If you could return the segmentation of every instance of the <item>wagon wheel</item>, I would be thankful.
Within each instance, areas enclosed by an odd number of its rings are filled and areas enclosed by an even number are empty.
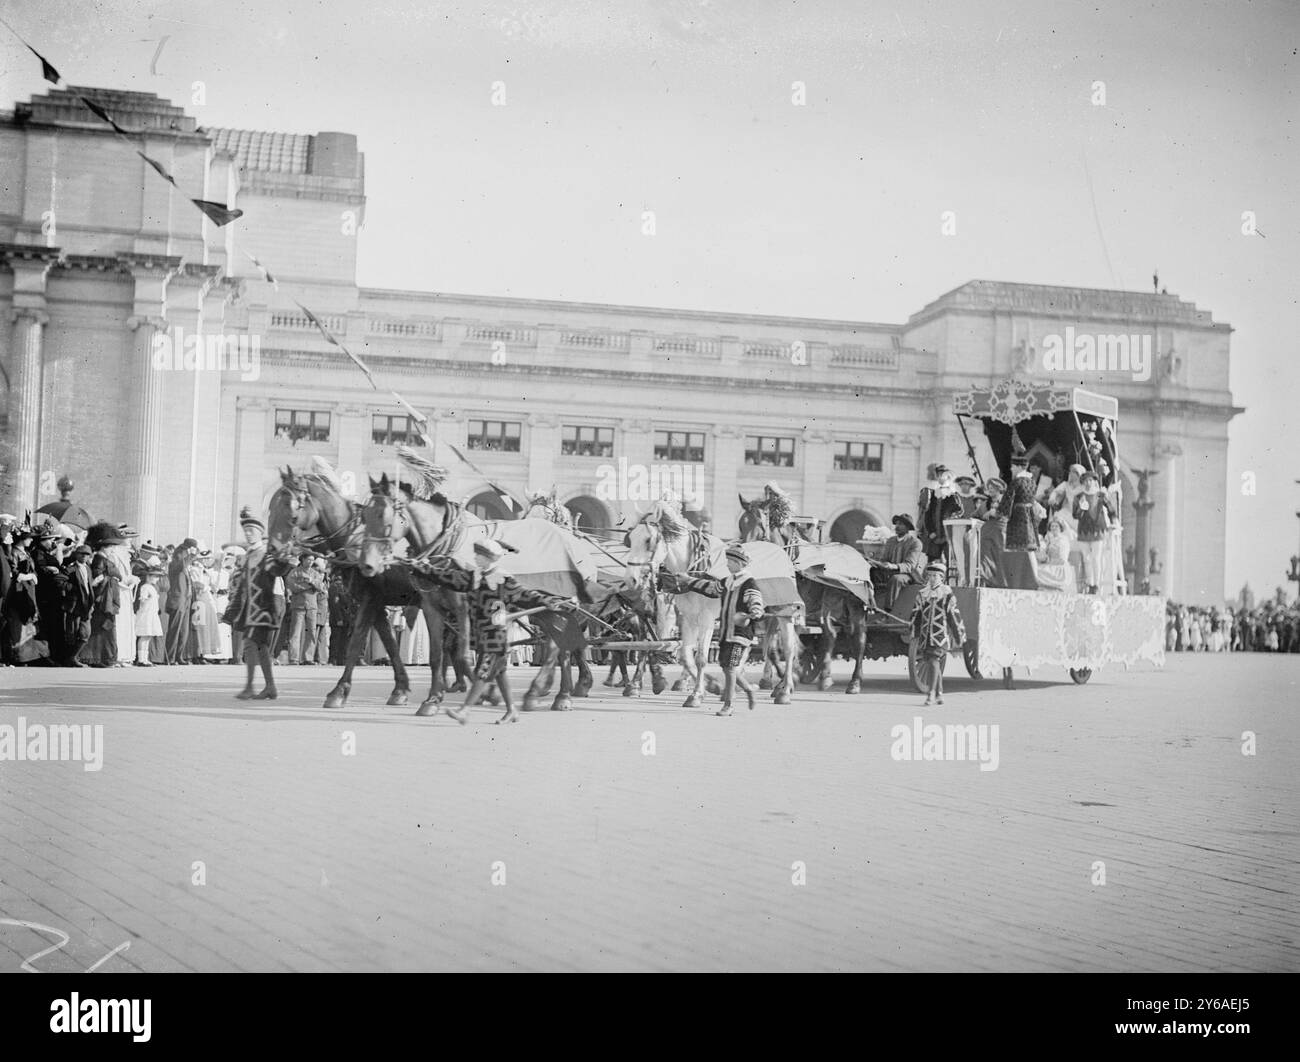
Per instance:
[[[908,668],[909,676],[917,692],[928,694],[931,690],[935,669],[942,665],[932,660],[927,659],[919,653],[919,642],[915,638],[908,644]]]
[[[963,647],[962,654],[966,669],[971,678],[978,681],[984,678],[978,666],[978,644],[974,642],[968,642]]]
[[[1089,668],[1072,669],[1069,670],[1070,676],[1075,683],[1081,685],[1087,683],[1093,671]]]

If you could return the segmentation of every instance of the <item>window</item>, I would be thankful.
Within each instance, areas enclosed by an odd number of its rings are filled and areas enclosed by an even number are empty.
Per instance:
[[[654,457],[655,461],[688,462],[704,462],[704,433],[677,431],[656,431],[654,439]]]
[[[417,425],[413,418],[406,416],[374,415],[372,419],[372,442],[376,445],[390,445],[405,444],[411,446],[424,446]]]
[[[834,469],[838,471],[878,472],[883,470],[883,443],[838,442],[834,456]]]
[[[289,442],[294,445],[300,441],[327,443],[330,438],[330,413],[321,411],[295,410],[277,408],[275,418],[275,439]]]
[[[470,450],[477,450],[520,453],[521,423],[483,420],[469,420],[468,425],[467,445]]]
[[[562,430],[561,453],[566,456],[597,457],[613,457],[613,428],[603,427],[564,425]]]
[[[794,446],[795,442],[794,438],[775,437],[747,436],[745,447],[745,464],[750,465],[761,465],[783,467],[794,467]]]

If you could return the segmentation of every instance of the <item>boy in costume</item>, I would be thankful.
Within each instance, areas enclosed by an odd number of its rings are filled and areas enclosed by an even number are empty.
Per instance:
[[[917,595],[911,617],[911,636],[918,644],[920,655],[931,664],[931,687],[924,703],[928,707],[936,697],[938,705],[943,703],[942,678],[943,670],[949,651],[964,644],[966,640],[965,628],[951,587],[944,583],[945,568],[941,562],[932,562],[925,570],[926,581]]]
[[[733,698],[737,684],[746,696],[749,709],[754,707],[754,691],[741,672],[745,658],[754,641],[752,625],[764,616],[765,606],[762,596],[747,568],[748,558],[739,544],[727,546],[726,557],[730,575],[724,579],[711,576],[691,577],[661,570],[659,576],[661,588],[675,594],[694,592],[710,598],[722,598],[718,662],[723,669],[724,677],[721,708],[716,714],[723,717],[733,714]]]

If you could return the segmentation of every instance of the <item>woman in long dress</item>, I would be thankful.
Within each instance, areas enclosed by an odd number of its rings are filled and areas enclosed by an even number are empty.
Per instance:
[[[1071,544],[1069,533],[1063,520],[1058,516],[1054,516],[1049,523],[1046,535],[1038,553],[1037,579],[1040,589],[1073,592],[1077,590],[1075,574],[1069,560]]]
[[[429,661],[429,635],[427,625],[422,610],[416,609],[412,621],[406,624],[400,635],[400,650],[403,663],[409,665],[427,665]]]
[[[212,591],[213,583],[213,570],[210,566],[212,554],[201,555],[191,569],[191,577],[194,593],[195,630],[197,643],[197,659],[204,659],[218,656],[221,646],[217,624],[219,616]]]
[[[141,581],[132,572],[130,547],[124,542],[104,547],[103,551],[115,568],[119,592],[119,609],[116,618],[117,666],[128,666],[137,659],[137,646],[135,622],[136,589]]]
[[[229,604],[231,574],[235,561],[233,554],[225,553],[222,557],[220,565],[216,570],[216,589],[214,595],[214,603],[218,619],[217,631],[218,635],[218,658],[224,662],[234,659],[231,628],[228,623],[220,622],[220,617],[224,616]]]

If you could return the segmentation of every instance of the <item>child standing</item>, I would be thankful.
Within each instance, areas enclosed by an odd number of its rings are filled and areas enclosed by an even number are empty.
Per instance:
[[[159,598],[157,583],[162,570],[155,560],[141,572],[142,581],[138,591],[136,606],[136,635],[137,651],[135,666],[149,667],[153,666],[149,660],[150,648],[153,638],[163,634],[159,613]]]
[[[506,714],[496,722],[518,722],[518,712],[513,703],[506,669],[509,651],[509,611],[510,607],[564,609],[575,606],[577,601],[525,588],[499,567],[506,548],[491,538],[474,543],[475,569],[466,569],[450,558],[432,558],[423,565],[418,576],[450,589],[466,593],[471,625],[479,661],[466,700],[460,709],[448,708],[446,713],[462,725],[467,722],[467,713],[495,682],[505,705]],[[422,704],[415,714],[425,716],[436,713],[437,706]]]
[[[937,562],[929,564],[925,570],[926,581],[918,593],[911,617],[911,636],[918,646],[919,655],[931,666],[931,682],[924,704],[928,707],[936,698],[939,705],[943,703],[942,676],[948,653],[952,648],[962,646],[966,640],[965,628],[951,587],[943,582],[945,571],[943,564]]]

